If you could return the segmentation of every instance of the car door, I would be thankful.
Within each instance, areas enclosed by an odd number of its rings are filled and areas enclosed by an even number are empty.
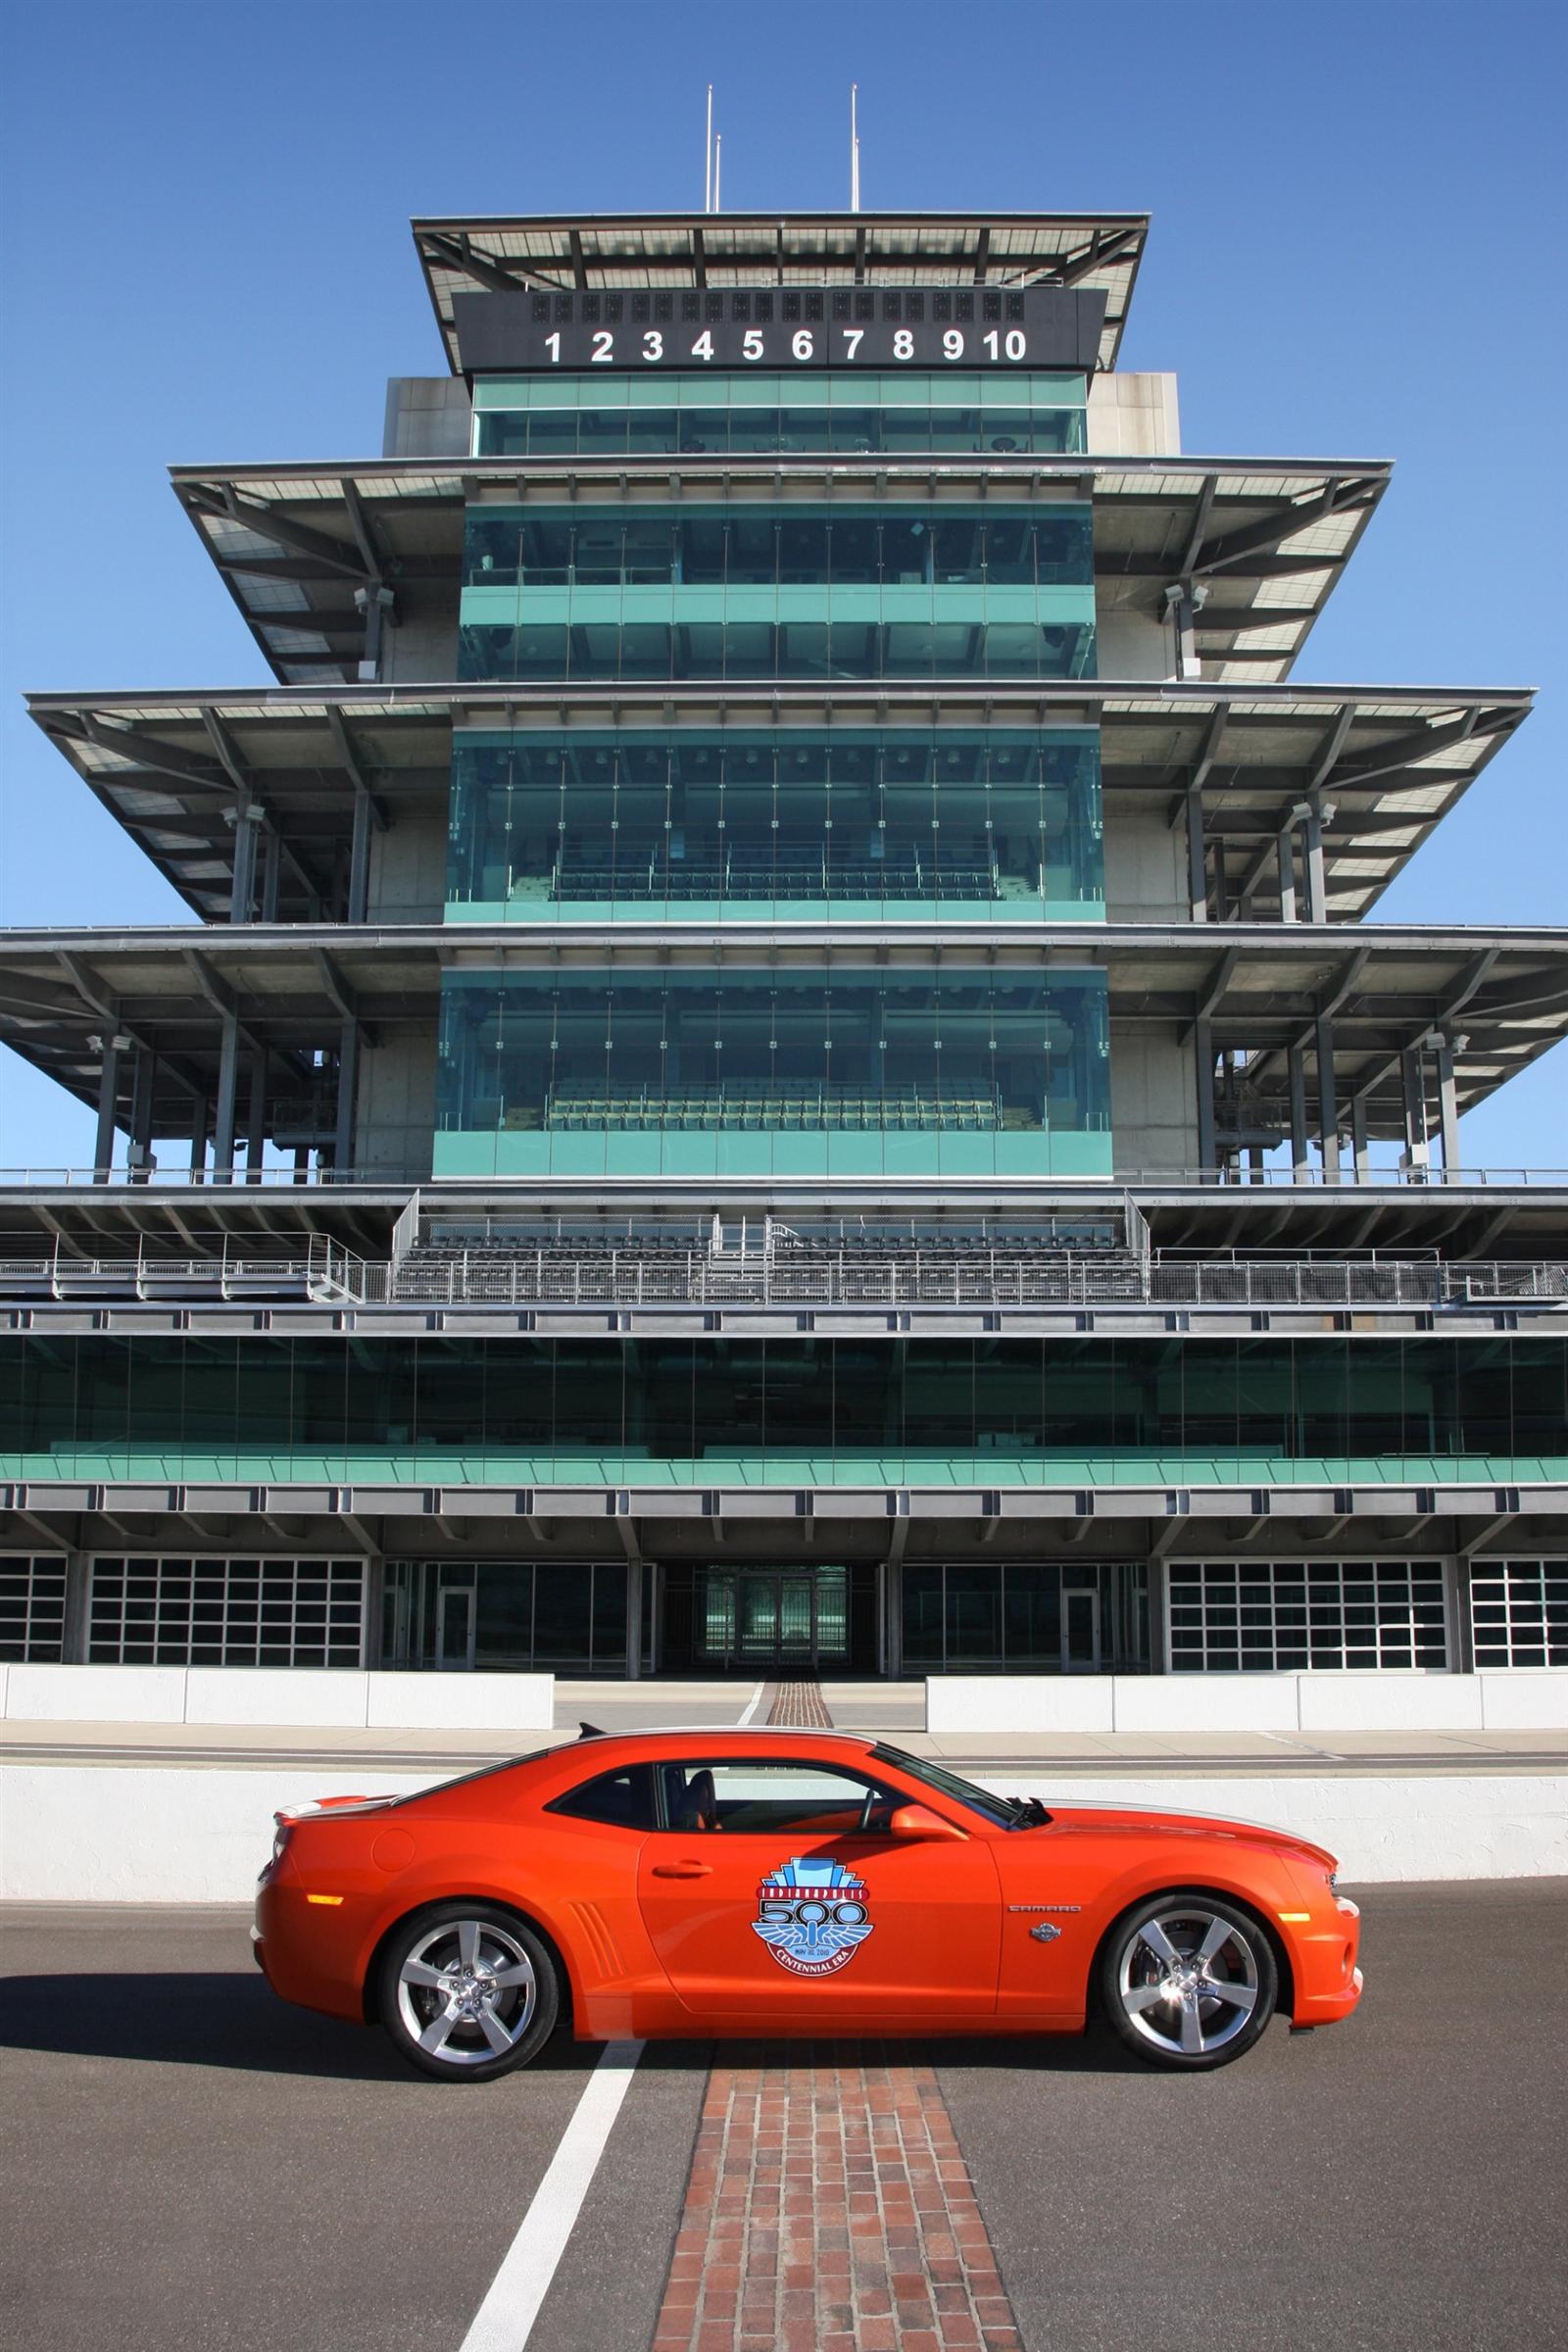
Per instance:
[[[698,1752],[660,1766],[662,1827],[647,1838],[639,1860],[639,1899],[645,1927],[679,2000],[697,2019],[752,2020],[760,2031],[863,2031],[869,2025],[935,2026],[995,2012],[1000,1954],[1000,1889],[988,1836],[932,1815],[930,1836],[895,1836],[888,1825],[894,1806],[916,1802],[907,1792],[822,1759],[719,1758]]]

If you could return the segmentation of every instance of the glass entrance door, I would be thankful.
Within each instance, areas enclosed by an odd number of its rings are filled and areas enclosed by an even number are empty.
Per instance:
[[[803,1676],[845,1666],[849,1655],[848,1571],[842,1566],[810,1570],[759,1568],[702,1570],[695,1632],[696,1664],[709,1669]]]
[[[1061,1669],[1064,1673],[1101,1671],[1100,1597],[1096,1588],[1064,1588],[1061,1594]]]
[[[438,1594],[435,1663],[437,1670],[472,1670],[475,1656],[475,1591],[472,1581],[465,1584],[444,1584]]]

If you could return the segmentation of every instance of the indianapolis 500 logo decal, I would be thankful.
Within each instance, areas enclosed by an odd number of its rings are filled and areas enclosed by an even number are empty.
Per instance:
[[[842,1968],[872,1931],[865,1902],[866,1887],[847,1867],[830,1859],[795,1857],[768,1875],[759,1887],[759,1917],[751,1924],[783,1968],[804,1977],[824,1977]]]

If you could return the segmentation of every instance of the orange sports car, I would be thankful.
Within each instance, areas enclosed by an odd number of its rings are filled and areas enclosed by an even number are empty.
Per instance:
[[[278,1815],[273,1853],[261,1877],[253,1936],[258,1962],[280,1996],[360,2023],[379,2020],[410,2063],[444,2080],[481,2082],[531,2060],[564,2017],[579,2038],[1073,2033],[1097,2007],[1135,2052],[1165,2068],[1208,2069],[1241,2057],[1282,2008],[1298,2030],[1345,2018],[1360,1998],[1357,1906],[1335,1892],[1334,1856],[1285,1833],[1211,1819],[1003,1797],[874,1739],[828,1733],[674,1731],[607,1738],[585,1727],[585,1739],[405,1796],[340,1798]]]

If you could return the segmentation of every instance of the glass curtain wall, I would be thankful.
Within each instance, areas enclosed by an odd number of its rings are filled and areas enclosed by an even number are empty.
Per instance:
[[[829,916],[1012,921],[1103,919],[1103,833],[1096,730],[843,731],[727,730],[722,734],[459,732],[454,742],[447,919],[476,921],[698,921]]]
[[[802,377],[699,375],[480,378],[475,382],[473,453],[482,458],[636,458],[665,455],[745,457],[822,453],[918,458],[933,453],[998,456],[1081,454],[1086,448],[1087,378],[1072,372],[1010,372],[1003,378],[955,368],[937,373]]]
[[[443,981],[434,1169],[437,1175],[833,1173],[1110,1174],[1107,985],[1102,971],[887,971],[847,968],[828,971],[662,970],[447,972]]]
[[[919,1672],[1123,1673],[1148,1671],[1151,1663],[1147,1567],[1142,1563],[1089,1563],[906,1564],[903,1571],[903,1653],[906,1670]]]
[[[0,1479],[566,1484],[952,1485],[972,1488],[1215,1483],[1494,1483],[1568,1479],[1568,1342],[1553,1334],[1205,1338],[1198,1335],[999,1337],[545,1337],[204,1336],[14,1335],[0,1356],[0,1426],[12,1433]]]
[[[627,1631],[627,1572],[624,1564],[388,1560],[384,1581],[383,1658],[387,1667],[451,1671],[553,1670],[583,1675],[625,1675]]]
[[[1094,675],[1095,612],[1091,512],[1088,504],[1005,505],[999,499],[985,505],[880,503],[752,507],[472,506],[466,520],[462,574],[460,674],[464,679],[570,681],[864,677],[1078,677]]]

